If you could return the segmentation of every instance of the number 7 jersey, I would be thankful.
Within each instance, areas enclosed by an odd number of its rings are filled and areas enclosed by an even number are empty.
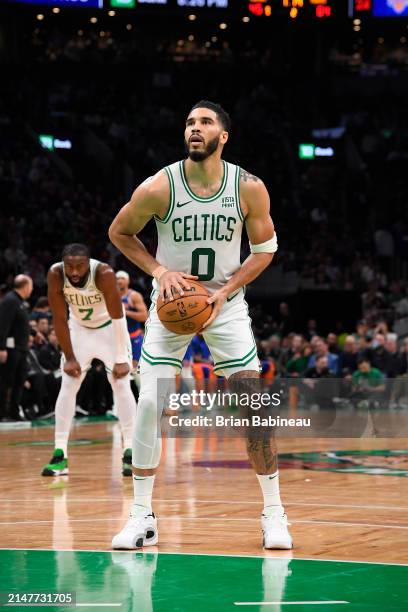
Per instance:
[[[155,218],[158,234],[158,246],[156,258],[159,263],[170,270],[197,275],[200,281],[212,293],[223,286],[240,267],[240,253],[243,217],[240,205],[239,183],[240,167],[222,160],[224,170],[221,186],[217,193],[210,197],[201,197],[195,194],[188,184],[184,169],[184,160],[164,168],[169,180],[170,188],[170,206],[164,219]],[[157,281],[153,285],[157,289]]]
[[[108,312],[104,296],[102,292],[97,288],[95,279],[97,267],[101,262],[94,259],[90,259],[90,269],[87,281],[84,287],[77,287],[72,285],[65,273],[64,265],[62,261],[63,281],[63,291],[66,303],[68,304],[70,317],[82,326],[92,329],[100,328],[111,323],[111,318]]]

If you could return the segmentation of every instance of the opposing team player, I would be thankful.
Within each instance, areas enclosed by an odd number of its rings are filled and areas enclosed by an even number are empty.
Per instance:
[[[148,318],[148,311],[142,295],[129,287],[130,280],[129,275],[126,271],[118,271],[116,274],[117,284],[120,296],[125,309],[127,326],[131,341],[133,362],[133,368],[132,375],[138,388],[140,386],[137,372],[137,367],[140,359],[142,342],[144,337],[142,325]]]
[[[179,291],[189,287],[189,279],[199,279],[212,295],[209,300],[215,307],[202,332],[214,360],[214,372],[228,377],[231,385],[253,384],[259,376],[259,362],[244,294],[243,286],[258,277],[270,263],[277,248],[277,239],[271,217],[268,193],[262,181],[239,167],[221,159],[222,151],[228,139],[230,128],[229,115],[218,105],[203,100],[193,107],[187,118],[184,132],[187,159],[168,166],[140,185],[112,223],[110,230],[110,239],[132,262],[153,277],[153,304],[159,295],[172,299],[172,286]],[[123,530],[113,538],[112,547],[130,549],[158,543],[157,522],[151,507],[153,485],[161,451],[161,440],[157,433],[157,423],[166,391],[163,381],[171,379],[175,371],[181,370],[183,356],[192,336],[177,335],[165,329],[153,307],[147,324],[140,365],[141,387],[133,445],[134,501],[130,518]],[[292,547],[292,540],[287,527],[287,518],[280,499],[276,448],[269,440],[256,437],[247,438],[247,449],[250,461],[257,474],[264,498],[264,508],[261,519],[264,547],[288,549]],[[158,249],[154,259],[136,236],[151,218],[155,219],[158,235]],[[251,254],[241,265],[240,259],[241,234],[244,224],[249,238]]]
[[[104,364],[113,392],[122,432],[124,449],[123,460],[123,474],[128,476],[132,475],[132,433],[136,412],[136,402],[131,390],[129,373],[132,367],[131,347],[123,307],[116,284],[115,274],[109,265],[90,258],[89,251],[85,245],[71,244],[65,247],[62,254],[62,261],[53,265],[48,272],[48,298],[52,311],[55,330],[63,353],[62,364],[62,383],[55,410],[55,449],[50,463],[43,467],[42,476],[54,476],[68,474],[68,459],[67,446],[72,421],[75,411],[77,393],[93,359],[100,359]]]

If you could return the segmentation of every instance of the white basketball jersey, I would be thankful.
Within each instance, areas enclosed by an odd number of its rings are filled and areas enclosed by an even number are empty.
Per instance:
[[[103,294],[96,286],[95,277],[97,268],[100,263],[98,260],[90,259],[90,270],[87,282],[85,286],[80,288],[72,285],[65,273],[64,265],[62,261],[63,274],[64,280],[63,291],[65,299],[69,307],[69,314],[76,322],[85,327],[90,328],[99,328],[111,322],[111,318],[108,312]]]
[[[215,195],[205,198],[196,195],[189,186],[184,171],[184,161],[179,161],[165,168],[170,184],[170,206],[164,219],[155,218],[158,234],[158,247],[156,255],[157,261],[170,270],[198,275],[198,279],[212,293],[223,286],[240,267],[240,250],[243,219],[239,196],[239,181],[240,167],[223,161],[224,173],[220,188]],[[157,281],[153,285],[157,289]]]

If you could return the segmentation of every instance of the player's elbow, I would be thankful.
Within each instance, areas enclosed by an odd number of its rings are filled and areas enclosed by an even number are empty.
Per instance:
[[[108,235],[111,242],[116,246],[117,246],[120,234],[119,234],[116,221],[115,219],[110,226],[108,231]]]

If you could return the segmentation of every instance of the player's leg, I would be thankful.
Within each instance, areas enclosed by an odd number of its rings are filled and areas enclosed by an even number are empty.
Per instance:
[[[75,413],[76,403],[76,397],[87,371],[82,370],[81,376],[77,378],[67,375],[62,369],[61,387],[57,399],[55,407],[55,440],[54,451],[50,462],[43,467],[42,476],[55,476],[68,474],[68,443],[72,421]]]
[[[71,340],[75,356],[81,367],[81,375],[76,378],[68,375],[63,371],[64,357],[61,361],[61,368],[62,374],[60,391],[58,395],[55,407],[55,443],[54,452],[50,462],[43,467],[42,475],[47,476],[51,476],[64,475],[68,474],[68,442],[73,418],[75,413],[76,403],[76,397],[92,360],[92,347],[87,336],[88,331],[71,322],[70,328]]]
[[[121,532],[112,539],[112,548],[134,549],[143,546],[156,544],[158,540],[157,522],[152,509],[152,495],[157,468],[159,464],[161,452],[161,438],[160,419],[167,400],[168,392],[177,371],[181,370],[181,361],[191,336],[179,336],[170,332],[164,328],[158,319],[156,313],[152,309],[143,345],[140,366],[141,385],[133,439],[132,455],[133,471],[134,499],[129,520]]]
[[[203,334],[215,362],[214,371],[219,374],[223,374],[228,380],[232,392],[260,393],[259,362],[246,303],[239,295],[231,303],[225,303],[219,315],[212,325]],[[279,480],[276,445],[272,433],[249,427],[247,431],[246,446],[250,462],[256,473],[264,497],[264,509],[262,515],[262,527],[264,538],[264,547],[269,548],[292,548],[292,541],[287,528],[287,518],[281,503],[279,491]]]
[[[110,385],[112,389],[115,408],[117,412],[122,435],[123,445],[122,472],[124,476],[132,476],[131,465],[132,454],[131,451],[133,431],[136,414],[136,401],[131,388],[131,382],[130,375],[120,379],[115,379],[112,373],[113,368],[115,364],[115,339],[112,325],[92,331],[96,341],[95,357],[100,359],[104,363]],[[129,336],[126,349],[128,364],[131,372],[132,366],[132,350]]]
[[[132,476],[131,466],[132,460],[132,452],[131,454],[133,430],[136,414],[136,401],[131,388],[130,379],[129,375],[121,379],[115,379],[109,370],[107,374],[109,382],[111,385],[115,404],[120,424],[123,442],[123,449],[122,472],[124,476]]]
[[[246,447],[249,460],[256,474],[263,495],[264,505],[261,519],[263,535],[263,544],[265,548],[278,549],[291,549],[293,546],[291,537],[288,531],[288,522],[280,497],[278,464],[276,443],[272,432],[264,428],[250,426],[246,430]],[[252,370],[242,370],[233,373],[227,378],[232,392],[250,394],[260,394],[260,383],[259,372]],[[262,418],[267,418],[268,414],[265,410],[259,409],[256,414]],[[251,420],[253,414],[252,409],[248,407],[245,416]]]
[[[133,439],[132,454],[134,498],[129,519],[123,530],[112,539],[112,547],[118,549],[133,549],[158,543],[157,521],[152,509],[152,497],[155,478],[161,455],[161,441],[160,418],[167,399],[169,383],[175,375],[175,367],[167,364],[146,365],[142,359],[141,368],[141,385]]]

